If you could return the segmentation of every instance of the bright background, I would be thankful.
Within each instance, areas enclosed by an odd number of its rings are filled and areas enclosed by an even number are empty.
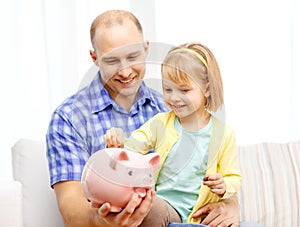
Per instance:
[[[1,115],[0,120],[0,180],[12,179],[10,147],[20,138],[27,138],[37,140],[44,140],[51,113],[66,97],[76,91],[81,80],[92,64],[89,54],[90,45],[89,30],[92,20],[100,13],[108,9],[118,8],[132,11],[141,20],[145,33],[145,38],[162,45],[175,45],[190,41],[199,41],[208,46],[214,53],[219,63],[224,83],[225,97],[226,121],[235,129],[238,144],[248,144],[260,142],[282,142],[300,139],[300,47],[300,2],[296,0],[217,0],[213,1],[195,0],[150,0],[143,1],[135,0],[87,0],[83,1],[77,0],[5,0],[0,2],[0,76]],[[159,78],[159,69],[148,69],[147,78]]]

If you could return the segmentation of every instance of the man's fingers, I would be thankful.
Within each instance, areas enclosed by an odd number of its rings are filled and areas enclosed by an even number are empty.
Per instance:
[[[139,225],[141,224],[144,218],[149,212],[153,204],[155,196],[155,192],[152,190],[148,190],[146,196],[143,200],[141,205],[139,207],[139,212],[137,212],[133,215],[133,219],[139,221],[138,224]]]
[[[232,224],[232,220],[228,219],[223,219],[225,218],[221,215],[220,215],[209,223],[207,224],[211,227],[229,227],[227,226],[235,227],[233,226],[239,227],[236,225]]]
[[[215,212],[214,211],[213,209],[211,212],[209,212],[207,216],[202,220],[201,224],[207,225],[210,224],[210,225],[213,223],[211,222],[217,219],[219,215]]]
[[[107,216],[109,214],[110,210],[111,207],[109,203],[105,203],[98,209],[98,213],[103,217]]]
[[[211,208],[210,204],[208,204],[204,206],[196,211],[193,215],[194,218],[197,218],[204,214],[208,214],[211,210]]]
[[[230,227],[239,227],[239,225],[237,224],[234,224],[230,225]]]
[[[130,217],[131,226],[137,226],[141,224],[144,218],[148,213],[153,203],[153,200],[155,196],[155,192],[152,190],[148,190],[147,193],[146,197],[143,198],[136,194],[133,195],[131,200],[120,214],[120,218],[124,219],[125,221],[126,217],[128,220]]]

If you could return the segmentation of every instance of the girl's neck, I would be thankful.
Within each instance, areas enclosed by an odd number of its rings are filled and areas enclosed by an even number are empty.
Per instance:
[[[187,130],[192,131],[198,131],[206,126],[209,122],[211,114],[209,112],[205,111],[204,112],[196,114],[191,115],[183,118],[179,118],[179,121],[182,127]]]

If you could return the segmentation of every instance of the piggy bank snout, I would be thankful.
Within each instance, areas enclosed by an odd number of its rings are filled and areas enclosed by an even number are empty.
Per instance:
[[[134,183],[134,187],[144,187],[149,188],[154,186],[154,180],[153,175],[155,174],[151,173],[142,173],[138,174],[138,175],[134,177],[133,181]]]

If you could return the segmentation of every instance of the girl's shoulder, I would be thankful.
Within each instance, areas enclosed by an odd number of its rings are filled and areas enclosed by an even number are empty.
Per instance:
[[[168,112],[163,112],[157,113],[154,117],[155,119],[159,119],[164,121],[168,121],[170,119],[174,119],[176,115],[175,115],[173,111],[166,111]]]
[[[225,122],[221,120],[215,116],[212,116],[213,120],[213,125],[214,131],[217,131],[219,133],[223,132],[223,134],[235,135],[233,134],[235,133],[232,127]]]

